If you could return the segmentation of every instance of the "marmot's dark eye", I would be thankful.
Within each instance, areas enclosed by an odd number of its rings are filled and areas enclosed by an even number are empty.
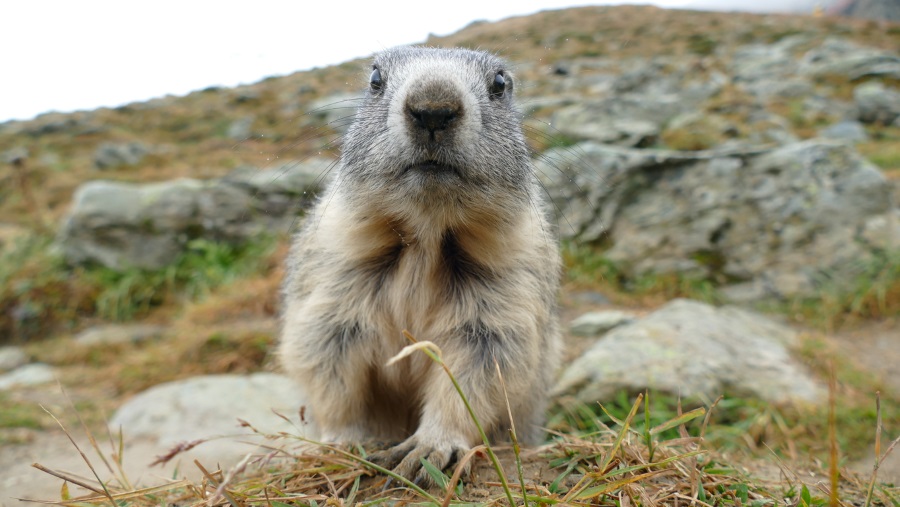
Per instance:
[[[503,71],[499,71],[495,76],[493,81],[490,87],[490,98],[495,99],[502,97],[505,91],[506,87],[506,80]]]
[[[376,66],[370,76],[370,86],[373,91],[381,91],[383,84],[382,77],[379,69]]]

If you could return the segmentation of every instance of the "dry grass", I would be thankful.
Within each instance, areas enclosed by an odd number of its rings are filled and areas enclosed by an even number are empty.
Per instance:
[[[517,453],[510,447],[494,448],[502,467],[498,470],[490,464],[483,445],[472,452],[472,472],[458,485],[459,466],[453,479],[433,470],[432,474],[442,486],[424,490],[399,478],[389,481],[385,471],[367,461],[362,447],[338,448],[286,434],[267,436],[270,443],[229,470],[211,470],[196,462],[204,477],[198,481],[175,480],[161,486],[142,488],[130,484],[118,471],[123,457],[120,445],[113,450],[112,461],[84,458],[95,472],[94,480],[34,465],[48,473],[93,492],[73,499],[64,485],[62,500],[47,502],[62,505],[152,505],[230,506],[345,505],[387,503],[504,505],[569,505],[650,506],[675,505],[716,506],[812,506],[830,502],[834,505],[897,505],[900,488],[877,482],[877,461],[871,478],[842,475],[836,491],[825,471],[801,474],[782,462],[769,467],[770,480],[756,478],[745,468],[735,466],[728,456],[707,447],[703,436],[710,419],[704,408],[681,414],[651,428],[648,407],[639,395],[626,416],[610,427],[598,421],[598,430],[586,435],[557,434],[551,444]],[[892,451],[898,442],[879,442],[875,445],[881,460]],[[202,442],[194,442],[174,448],[163,460],[174,458],[178,453]],[[677,431],[673,438],[660,438],[665,432]],[[98,470],[112,479],[100,482]],[[504,492],[503,483],[512,477],[509,481],[509,494]],[[103,454],[94,441],[96,453]]]

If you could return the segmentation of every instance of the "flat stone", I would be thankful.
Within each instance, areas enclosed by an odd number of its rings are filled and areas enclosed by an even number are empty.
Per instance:
[[[611,310],[586,313],[573,320],[570,325],[570,330],[573,334],[585,336],[593,336],[600,335],[614,328],[634,321],[635,317],[631,314],[621,311]]]
[[[789,347],[797,345],[798,335],[792,330],[761,315],[733,307],[718,308],[695,301],[680,299],[671,302],[645,318],[613,329],[566,369],[554,390],[556,396],[569,394],[586,403],[608,401],[621,391],[632,393],[652,389],[686,397],[699,397],[711,401],[721,395],[753,397],[774,403],[820,403],[824,398],[824,390],[803,365],[791,357]]]
[[[0,347],[0,372],[4,372],[12,370],[25,364],[28,362],[28,357],[24,351],[21,348],[12,346],[6,346],[4,347]]]
[[[41,363],[34,363],[24,365],[12,370],[6,374],[0,375],[0,390],[7,390],[18,387],[23,387],[39,385],[54,381],[56,378],[55,371],[51,366]]]
[[[85,346],[91,346],[107,344],[138,343],[146,340],[160,337],[167,329],[163,326],[143,324],[110,324],[108,325],[94,326],[83,331],[77,335],[73,339],[77,344]]]
[[[207,375],[157,385],[135,396],[120,407],[111,420],[110,427],[113,432],[124,431],[127,457],[130,446],[156,446],[159,455],[184,442],[207,440],[189,455],[203,462],[233,464],[265,442],[277,447],[278,443],[261,435],[277,435],[282,432],[300,437],[315,437],[317,432],[313,426],[300,420],[300,411],[305,402],[305,396],[300,387],[286,377],[271,373],[257,373],[250,375]],[[261,434],[241,425],[239,418],[256,428]],[[274,413],[283,414],[287,421]]]
[[[862,124],[856,121],[843,121],[820,130],[819,135],[826,138],[846,141],[851,142],[861,142],[869,139],[868,134]]]

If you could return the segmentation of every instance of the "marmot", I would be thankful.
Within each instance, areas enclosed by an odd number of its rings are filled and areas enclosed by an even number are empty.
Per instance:
[[[382,463],[407,478],[430,482],[419,461],[422,457],[444,470],[482,439],[445,372],[420,352],[388,367],[385,363],[409,343],[402,332],[437,343],[490,438],[504,439],[510,427],[507,404],[494,364],[501,369],[519,440],[532,443],[540,438],[548,390],[558,363],[560,339],[556,303],[560,272],[559,252],[513,98],[513,78],[506,63],[493,55],[473,50],[401,47],[375,55],[367,91],[343,140],[335,175],[294,240],[283,290],[283,332],[278,356],[283,369],[309,391],[309,412],[329,442],[400,441],[379,455]]]

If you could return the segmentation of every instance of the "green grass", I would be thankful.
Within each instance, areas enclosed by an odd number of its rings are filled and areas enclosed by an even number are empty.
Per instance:
[[[643,407],[633,427],[638,434],[646,435],[649,428],[656,428],[678,417],[678,407],[681,403],[683,414],[701,407],[709,411],[709,424],[704,429],[704,437],[711,447],[720,451],[743,450],[762,457],[769,454],[769,448],[782,456],[791,457],[812,455],[827,462],[828,444],[823,436],[828,434],[828,407],[779,407],[754,398],[727,395],[710,408],[712,400],[682,399],[671,393],[649,392],[649,407]],[[847,364],[841,364],[838,369],[839,386],[837,420],[837,438],[843,455],[853,459],[861,458],[874,447],[876,421],[875,398],[872,379]],[[551,410],[547,425],[551,430],[570,435],[594,435],[615,424],[626,417],[633,403],[631,395],[620,391],[615,399],[599,404],[588,405],[571,399],[562,398]],[[900,427],[900,398],[882,395],[882,418],[884,426],[889,429]],[[660,441],[678,438],[678,429],[673,427],[654,435]],[[688,435],[696,437],[700,435],[701,425],[687,426]]]
[[[702,33],[693,33],[688,36],[687,46],[689,51],[695,54],[704,56],[713,54],[718,44],[718,42],[712,38]]]
[[[95,268],[86,275],[101,287],[96,304],[97,315],[102,318],[119,321],[131,319],[175,298],[182,300],[196,300],[208,296],[213,289],[241,277],[256,273],[261,268],[264,258],[271,252],[274,241],[270,238],[251,242],[240,247],[201,239],[192,240],[185,251],[169,266],[160,270],[132,269],[120,272],[106,268]]]
[[[145,315],[154,308],[169,304],[178,304],[203,298],[213,290],[238,278],[260,273],[276,242],[273,238],[263,238],[238,247],[199,239],[190,242],[186,250],[168,267],[158,270],[132,269],[121,272],[98,266],[68,266],[53,246],[52,237],[30,234],[0,255],[0,336],[6,336],[8,341],[18,342],[47,335],[59,330],[72,328],[85,318],[97,318],[114,321],[124,321]]]
[[[606,289],[610,289],[626,300],[653,297],[668,299],[679,297],[685,297],[716,304],[719,300],[714,281],[703,277],[674,274],[645,274],[630,276],[618,265],[603,255],[603,249],[573,242],[563,242],[562,252],[566,273],[567,282],[577,286]]]
[[[845,323],[865,319],[890,317],[900,315],[900,250],[876,253],[869,259],[857,261],[853,266],[848,266],[853,274],[837,279],[823,277],[814,297],[796,297],[784,302],[773,302],[763,305],[764,309],[786,313],[796,320],[799,316],[805,323],[829,330],[834,329]]]
[[[21,428],[40,429],[44,427],[45,412],[35,403],[24,403],[20,401],[13,400],[7,393],[0,392],[0,404],[3,408],[0,412],[0,428]]]
[[[52,237],[36,234],[19,238],[14,245],[4,250],[0,257],[0,336],[5,336],[10,341],[22,341],[42,335],[59,324],[74,322],[80,315],[92,313],[92,298],[97,294],[97,287],[83,282],[83,270],[68,268],[60,256],[52,252]]]
[[[874,164],[889,174],[900,175],[900,128],[896,127],[869,128],[871,140],[857,145],[859,152]]]
[[[616,420],[622,420],[626,418],[634,403],[632,396],[624,391],[619,391],[614,399],[603,403],[602,410],[599,404],[591,405],[564,399],[552,407],[546,426],[552,430],[572,435],[590,435],[616,425]],[[634,426],[635,430],[642,434],[677,417],[677,398],[664,394],[652,392],[646,394],[640,416]],[[660,434],[660,438],[665,439],[679,438],[677,428],[670,428]],[[702,406],[700,403],[685,403],[685,411]]]
[[[796,297],[786,300],[768,300],[759,305],[761,310],[783,314],[818,328],[831,330],[849,321],[900,316],[900,250],[878,252],[867,260],[860,260],[846,270],[851,274],[838,277],[822,276],[815,296]],[[710,303],[722,302],[717,290],[723,278],[716,273],[722,259],[712,253],[698,253],[694,259],[708,268],[711,274],[707,277],[690,276],[675,274],[645,274],[631,276],[621,267],[604,256],[602,248],[567,242],[562,247],[567,281],[575,286],[608,289],[625,302],[650,296],[662,297],[667,300],[677,297],[686,297]]]
[[[27,433],[23,434],[21,430],[41,430],[47,427],[47,415],[36,402],[13,399],[8,393],[0,392],[0,441],[0,448],[7,445],[27,443],[29,438]]]

